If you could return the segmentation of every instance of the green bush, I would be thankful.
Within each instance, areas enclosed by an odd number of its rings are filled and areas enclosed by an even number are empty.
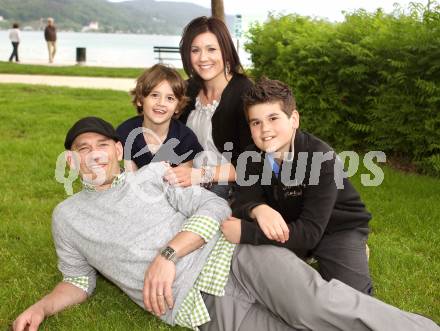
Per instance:
[[[291,86],[296,97],[301,117],[302,127],[328,141],[338,149],[382,150],[389,156],[394,156],[411,161],[425,172],[440,176],[440,6],[430,2],[427,7],[413,2],[406,13],[397,6],[392,14],[386,14],[379,10],[372,14],[362,10],[347,14],[343,23],[333,23],[295,15],[272,16],[263,24],[251,26],[246,47],[251,54],[254,65],[252,75],[257,78],[263,76],[284,81]]]

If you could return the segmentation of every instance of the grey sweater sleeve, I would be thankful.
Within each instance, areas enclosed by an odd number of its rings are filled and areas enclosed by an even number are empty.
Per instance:
[[[96,272],[94,268],[90,266],[85,258],[75,247],[69,240],[72,236],[71,230],[67,225],[63,216],[68,211],[63,209],[61,205],[58,205],[53,212],[52,221],[52,233],[58,258],[58,268],[63,276],[63,280],[76,286],[87,292],[88,297],[92,294],[96,286]]]
[[[168,200],[173,207],[179,212],[185,215],[187,219],[193,216],[202,216],[210,218],[220,223],[225,219],[231,215],[231,211],[227,201],[213,193],[199,186],[192,186],[184,188],[180,187],[175,187],[168,185],[166,191]]]

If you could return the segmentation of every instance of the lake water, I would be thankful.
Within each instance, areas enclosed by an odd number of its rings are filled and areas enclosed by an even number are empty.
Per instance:
[[[149,35],[133,34],[115,34],[93,33],[58,32],[57,37],[57,53],[55,57],[55,64],[63,64],[67,65],[76,64],[76,47],[85,47],[87,60],[86,65],[95,66],[136,67],[147,67],[157,62],[156,55],[153,51],[153,46],[179,46],[180,36]],[[43,31],[21,31],[21,41],[19,47],[19,53],[20,61],[24,63],[31,63],[42,64],[48,62],[48,55],[46,43],[44,39]],[[7,61],[13,49],[8,37],[8,31],[0,31],[0,61]],[[171,64],[176,67],[182,67],[179,54],[171,54],[168,56],[179,60],[168,60],[163,62]],[[245,67],[250,65],[249,55],[245,53],[243,49],[240,49],[240,57]]]

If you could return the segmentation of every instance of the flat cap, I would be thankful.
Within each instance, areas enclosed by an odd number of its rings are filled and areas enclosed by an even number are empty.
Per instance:
[[[74,141],[76,137],[83,133],[92,132],[101,134],[116,141],[120,141],[120,138],[117,133],[113,126],[109,123],[102,119],[97,117],[86,117],[79,120],[71,127],[67,133],[64,144],[65,150],[70,150]]]

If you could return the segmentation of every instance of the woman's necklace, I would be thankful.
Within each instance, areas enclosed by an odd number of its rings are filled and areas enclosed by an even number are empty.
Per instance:
[[[212,82],[206,89],[201,89],[199,93],[199,97],[200,103],[204,106],[213,105],[214,101],[219,102],[223,93],[229,82],[232,78],[232,74],[227,74],[226,76],[222,76],[217,79],[216,82]],[[204,92],[206,91],[210,90],[209,91],[208,93]]]
[[[199,96],[201,104],[205,106],[210,105],[212,105],[215,101],[219,102],[221,95],[223,91],[219,92],[217,91],[211,94],[209,98],[202,90]]]

